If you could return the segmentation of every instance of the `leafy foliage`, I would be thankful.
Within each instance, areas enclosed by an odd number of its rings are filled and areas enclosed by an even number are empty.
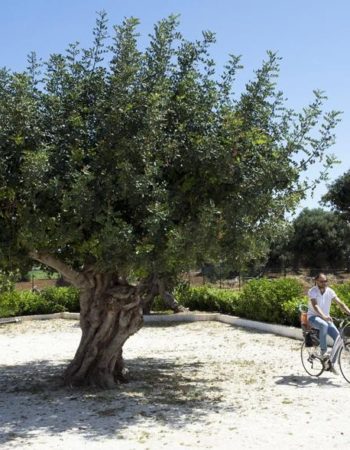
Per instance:
[[[316,269],[333,268],[342,268],[347,267],[349,259],[350,253],[349,241],[350,237],[350,230],[348,224],[343,221],[334,212],[326,211],[320,209],[309,209],[305,208],[300,214],[293,223],[294,233],[289,244],[289,248],[293,256],[295,266],[312,267]]]
[[[289,323],[283,307],[283,303],[297,299],[300,304],[300,300],[303,296],[303,289],[300,283],[296,280],[292,278],[283,278],[275,280],[262,279],[258,280],[253,280],[245,285],[240,296],[240,312],[242,316],[252,319],[275,323]]]
[[[300,181],[300,174],[317,160],[323,160],[327,149],[334,142],[333,129],[339,119],[337,112],[322,113],[324,94],[315,91],[314,101],[300,113],[288,109],[276,83],[279,70],[279,56],[270,52],[241,95],[234,95],[234,81],[240,66],[239,57],[231,56],[220,76],[208,51],[215,40],[214,33],[204,32],[201,40],[190,42],[178,31],[178,20],[174,15],[157,23],[147,48],[142,52],[137,45],[137,19],[131,17],[115,28],[112,42],[107,42],[108,29],[105,14],[101,13],[97,20],[92,48],[84,49],[72,43],[65,54],[53,54],[43,66],[32,53],[27,71],[18,74],[2,68],[0,77],[0,240],[7,243],[7,251],[0,255],[3,262],[17,263],[33,250],[44,252],[78,271],[115,272],[121,275],[141,277],[153,272],[175,273],[187,268],[196,261],[214,259],[221,255],[235,267],[264,254],[286,211],[293,209],[305,194],[307,183]],[[326,157],[326,165],[332,163],[331,157]]]
[[[15,286],[15,282],[17,281],[18,277],[18,273],[10,272],[4,272],[0,270],[0,294],[4,292],[11,292],[14,290]]]
[[[349,281],[344,283],[333,285],[331,286],[334,290],[340,299],[349,307],[350,307],[350,283]],[[336,304],[332,304],[331,310],[331,314],[336,317],[345,317],[345,313],[344,313],[338,308]]]
[[[215,312],[220,312],[226,314],[237,314],[237,304],[239,293],[231,290],[225,290],[204,286],[202,287],[196,287],[185,289],[176,290],[176,297],[181,304],[191,310]]]
[[[219,312],[234,315],[244,318],[272,323],[300,326],[298,308],[299,304],[306,302],[303,291],[303,287],[298,280],[291,278],[286,278],[274,280],[263,279],[253,280],[246,284],[241,292],[233,291],[229,289],[218,289],[205,286],[182,289],[178,292],[176,292],[176,296],[180,303],[192,310]]]
[[[219,289],[208,286],[194,287],[190,288],[187,284],[181,283],[177,286],[174,293],[179,303],[193,311],[219,312],[253,320],[296,326],[300,326],[299,313],[299,304],[307,304],[307,299],[304,295],[301,283],[291,277],[277,280],[260,279],[249,282],[240,293],[229,289]],[[0,317],[8,317],[38,314],[47,314],[64,311],[79,312],[79,292],[73,287],[63,288],[51,287],[44,290],[40,293],[35,293],[28,291],[17,291],[0,293]],[[334,284],[332,287],[340,298],[350,307],[350,283]],[[153,311],[164,311],[164,305],[158,298]],[[333,304],[331,314],[340,318],[343,314]]]
[[[283,323],[291,326],[300,327],[300,313],[299,309],[300,305],[307,305],[308,301],[307,297],[303,297],[301,298],[297,297],[287,301],[282,304],[281,306],[283,313]]]
[[[28,291],[16,291],[1,293],[0,296],[0,317],[6,317],[41,314],[48,314],[65,311],[74,312],[79,312],[79,293],[76,288],[68,287],[51,287],[53,288],[48,288],[39,293]]]
[[[6,291],[8,292],[4,292],[0,293],[0,317],[11,317],[15,316],[19,314],[19,293],[16,291]]]
[[[339,177],[335,182],[330,185],[327,193],[323,197],[323,202],[332,206],[333,209],[337,212],[348,222],[350,221],[350,170]]]

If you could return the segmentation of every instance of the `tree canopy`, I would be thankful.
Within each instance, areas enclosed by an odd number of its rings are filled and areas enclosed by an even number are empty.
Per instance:
[[[305,208],[300,214],[293,223],[294,232],[289,243],[289,249],[293,255],[294,265],[322,270],[331,269],[343,269],[348,267],[350,252],[349,242],[350,232],[348,225],[343,221],[333,212],[324,210],[320,208],[314,209]]]
[[[197,239],[212,236],[216,242],[219,235],[224,248],[236,248],[238,239],[242,243],[253,234],[266,231],[283,217],[285,211],[293,208],[303,195],[305,187],[300,181],[300,175],[315,158],[322,158],[326,149],[333,140],[332,130],[338,116],[333,112],[325,114],[318,139],[309,135],[321,117],[322,94],[316,92],[314,102],[299,114],[285,108],[283,96],[276,86],[279,58],[271,53],[238,99],[233,96],[234,79],[239,68],[239,58],[232,56],[220,77],[215,72],[215,65],[207,50],[214,41],[213,33],[205,32],[201,41],[187,42],[177,30],[177,18],[170,17],[157,23],[148,48],[142,53],[137,47],[137,20],[132,17],[116,28],[112,43],[106,47],[107,30],[106,19],[103,13],[94,31],[94,46],[87,50],[80,50],[77,44],[70,45],[65,55],[55,54],[41,67],[33,54],[26,73],[13,73],[3,68],[0,77],[1,101],[0,107],[1,123],[1,219],[6,241],[25,251],[44,250],[78,268],[87,263],[103,271],[118,270],[124,272],[156,265],[163,268],[179,258],[186,258]]]
[[[324,203],[330,205],[332,209],[341,215],[343,219],[349,222],[350,220],[350,170],[342,175],[333,182],[328,188],[328,192],[324,195],[322,199]]]
[[[327,166],[333,162],[326,152],[334,140],[333,130],[339,119],[338,112],[323,113],[324,94],[315,90],[313,101],[298,113],[287,107],[284,96],[277,86],[280,57],[270,52],[242,93],[235,93],[235,78],[240,67],[240,57],[232,56],[219,74],[210,53],[210,46],[215,43],[215,34],[205,31],[201,39],[193,42],[186,40],[179,30],[177,17],[171,16],[156,24],[147,46],[143,51],[138,48],[137,19],[129,18],[113,28],[113,37],[109,38],[105,13],[97,17],[92,48],[82,50],[77,43],[69,45],[65,54],[52,54],[47,62],[41,63],[34,54],[30,55],[28,69],[21,74],[5,69],[0,70],[0,223],[3,260],[22,260],[24,254],[59,271],[84,292],[81,302],[84,314],[102,311],[102,300],[108,298],[109,307],[123,304],[124,312],[137,305],[136,297],[125,307],[127,281],[140,280],[150,274],[181,271],[197,260],[223,255],[235,265],[263,250],[267,240],[278,228],[286,211],[293,210],[309,186],[300,177],[315,161],[323,160]],[[88,337],[92,318],[82,330]],[[87,296],[87,289],[95,289],[94,296]],[[77,378],[82,379],[82,372],[77,369]],[[91,370],[90,379],[97,378]]]

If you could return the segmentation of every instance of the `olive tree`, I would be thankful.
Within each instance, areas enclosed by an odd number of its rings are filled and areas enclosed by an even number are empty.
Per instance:
[[[82,336],[75,356],[65,372],[66,383],[70,385],[89,384],[110,388],[123,379],[123,343],[142,326],[141,298],[153,273],[161,277],[183,270],[206,254],[217,255],[224,251],[234,259],[242,258],[274,231],[286,211],[293,209],[304,194],[307,186],[299,177],[314,161],[322,159],[333,140],[333,129],[339,117],[336,112],[322,113],[324,96],[317,91],[311,104],[299,114],[285,107],[285,99],[276,84],[280,59],[271,52],[241,94],[234,94],[234,81],[241,62],[238,57],[230,56],[220,75],[208,51],[215,40],[214,33],[204,31],[201,40],[190,42],[179,32],[177,17],[172,16],[157,23],[145,49],[139,50],[136,18],[130,18],[113,28],[113,36],[109,38],[105,13],[98,16],[92,48],[82,50],[78,44],[70,44],[65,54],[54,54],[42,65],[32,53],[27,71],[18,74],[4,68],[0,74],[0,228],[12,261],[25,255],[54,269],[80,290],[80,321]]]

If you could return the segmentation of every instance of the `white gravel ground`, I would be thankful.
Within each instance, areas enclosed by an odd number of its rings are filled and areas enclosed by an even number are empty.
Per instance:
[[[130,383],[112,391],[89,389],[71,390],[62,386],[60,376],[65,366],[73,356],[80,338],[80,330],[77,321],[59,320],[36,321],[0,326],[0,449],[53,449],[151,449],[300,449],[350,449],[350,387],[342,377],[326,372],[318,379],[309,378],[301,366],[299,341],[213,322],[200,322],[181,324],[146,326],[126,343],[124,353],[130,372]]]

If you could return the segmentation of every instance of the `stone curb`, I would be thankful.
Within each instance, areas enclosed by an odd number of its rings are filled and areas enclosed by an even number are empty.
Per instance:
[[[145,323],[160,322],[183,322],[206,321],[216,321],[232,325],[239,327],[252,329],[295,339],[301,340],[303,339],[302,330],[294,327],[275,324],[271,324],[239,318],[240,317],[226,315],[217,313],[207,313],[209,314],[201,313],[192,314],[182,313],[171,315],[156,315],[144,316]]]
[[[244,319],[235,316],[231,316],[218,313],[176,313],[178,314],[166,315],[159,314],[144,315],[144,323],[166,323],[206,321],[216,321],[244,328],[247,328],[264,332],[295,339],[302,340],[302,333],[301,329],[289,326],[280,325],[276,324],[272,324]],[[80,314],[76,313],[63,312],[61,313],[49,314],[30,316],[22,316],[6,319],[0,319],[0,323],[7,323],[34,320],[46,320],[58,318],[74,320],[79,320]]]
[[[7,318],[0,318],[0,325],[2,324],[18,322],[36,320],[48,320],[58,318],[62,318],[62,313],[55,313],[51,314],[33,315],[24,316],[20,316]]]

